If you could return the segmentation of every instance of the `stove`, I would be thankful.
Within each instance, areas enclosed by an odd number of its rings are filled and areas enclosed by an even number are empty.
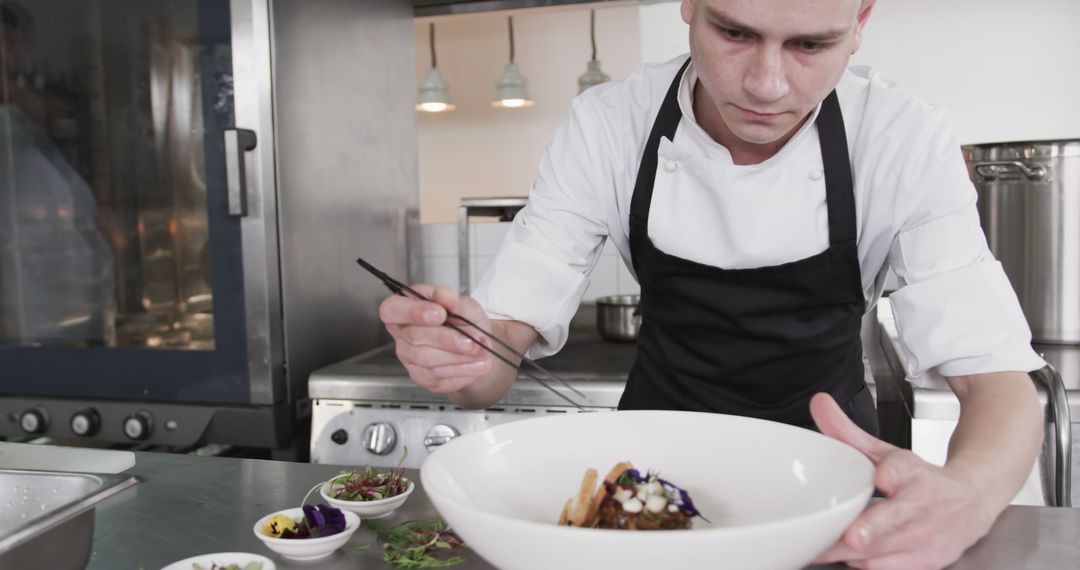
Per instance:
[[[445,397],[425,391],[410,380],[390,344],[313,372],[309,381],[309,395],[313,402],[311,451],[311,462],[384,468],[396,466],[407,446],[408,452],[403,464],[408,468],[419,468],[427,456],[441,445],[459,436],[511,421],[553,414],[609,411],[616,409],[636,354],[636,344],[608,342],[593,333],[573,333],[566,346],[557,354],[539,361],[544,368],[559,376],[585,396],[578,396],[553,382],[556,388],[582,405],[582,409],[575,408],[528,376],[519,373],[512,389],[499,405],[482,410],[468,410],[456,406]]]

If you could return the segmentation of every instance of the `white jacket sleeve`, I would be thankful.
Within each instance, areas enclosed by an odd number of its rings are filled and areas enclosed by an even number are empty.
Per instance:
[[[944,388],[942,377],[1004,371],[1032,371],[1046,364],[1032,350],[1030,329],[1006,274],[990,252],[978,218],[975,189],[970,181],[956,141],[942,112],[934,112],[929,118],[927,127],[911,147],[911,153],[905,160],[895,212],[906,217],[897,221],[900,229],[892,244],[887,261],[899,278],[902,287],[890,296],[909,379],[918,386]]]
[[[597,104],[593,98],[583,96],[575,99],[569,114],[546,149],[538,174],[531,188],[527,205],[516,217],[492,264],[479,280],[473,296],[493,318],[513,319],[530,324],[542,337],[527,353],[531,359],[556,353],[566,342],[570,322],[587,288],[589,276],[599,260],[604,242],[609,232],[607,222],[610,212],[615,210],[615,187],[612,164],[616,160]]]

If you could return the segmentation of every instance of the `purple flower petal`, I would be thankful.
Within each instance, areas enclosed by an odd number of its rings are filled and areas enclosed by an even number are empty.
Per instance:
[[[303,505],[303,510],[309,527],[313,530],[324,525],[326,521],[325,517],[316,508],[309,505]]]
[[[341,510],[326,504],[319,504],[317,508],[325,518],[325,526],[338,525],[343,529],[347,524],[346,518],[344,514]]]
[[[700,512],[696,508],[686,491],[663,479],[657,479],[664,486],[665,491],[674,492],[675,498],[674,502],[682,512],[688,516],[699,516],[704,519]]]
[[[325,537],[343,532],[346,528],[342,525],[333,524],[329,524],[312,530],[312,536]]]

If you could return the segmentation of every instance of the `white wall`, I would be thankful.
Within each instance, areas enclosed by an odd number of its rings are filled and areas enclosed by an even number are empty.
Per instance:
[[[879,0],[867,26],[863,48],[852,58],[852,64],[870,65],[925,100],[948,109],[961,143],[1080,137],[1080,0]],[[642,61],[663,61],[689,50],[685,26],[678,14],[679,2],[668,2],[641,7]]]
[[[687,25],[682,21],[680,13],[680,1],[668,1],[643,5],[639,9],[641,44],[641,61],[649,63],[666,61],[676,56],[689,52],[688,29]]]
[[[950,110],[961,144],[1002,141],[1080,137],[1080,0],[879,0],[867,27],[863,49],[853,58],[853,63],[868,64],[926,100]]]
[[[457,205],[462,197],[526,196],[536,174],[543,151],[569,110],[570,102],[577,92],[577,77],[584,72],[592,51],[589,38],[589,8],[595,6],[598,56],[604,71],[614,79],[623,78],[639,66],[639,40],[637,4],[605,4],[450,16],[416,19],[416,74],[418,86],[424,79],[430,66],[428,23],[435,21],[438,68],[448,82],[457,110],[440,114],[418,113],[418,145],[420,188],[420,217],[422,223],[448,223],[456,220]],[[497,80],[509,58],[507,15],[514,14],[515,60],[527,80],[535,105],[529,108],[501,109],[490,106]]]

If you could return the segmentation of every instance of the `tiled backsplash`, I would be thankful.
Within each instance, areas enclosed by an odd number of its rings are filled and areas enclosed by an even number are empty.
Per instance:
[[[457,287],[459,283],[457,224],[422,224],[421,229],[421,262],[422,274],[418,277],[421,282]],[[637,294],[640,288],[615,248],[608,241],[603,249],[600,260],[590,277],[590,284],[582,301],[591,302],[601,296],[619,294]],[[473,222],[469,226],[470,291],[491,263],[510,226],[510,222],[501,223],[487,222]]]

